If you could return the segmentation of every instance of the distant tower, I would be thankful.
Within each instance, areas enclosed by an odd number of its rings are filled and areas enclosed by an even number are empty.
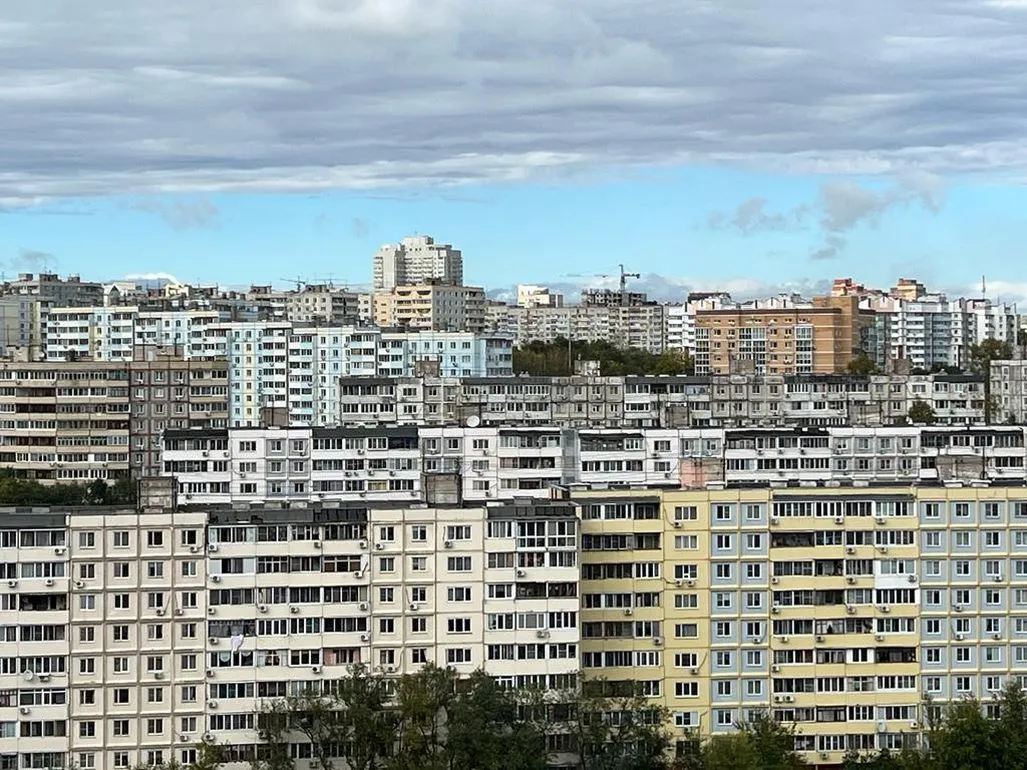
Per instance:
[[[986,282],[985,277],[986,276],[982,275],[981,286],[981,295],[982,299],[986,299]]]

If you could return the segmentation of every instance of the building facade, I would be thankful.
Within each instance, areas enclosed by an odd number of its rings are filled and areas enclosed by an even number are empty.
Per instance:
[[[278,428],[164,431],[162,475],[175,477],[183,500],[206,505],[292,500],[325,501],[354,499],[405,503],[452,504],[549,497],[556,486],[605,485],[610,488],[704,489],[712,484],[797,483],[903,484],[987,481],[1024,482],[1024,428],[1014,426],[750,429],[597,429],[549,427],[442,427],[409,425],[390,427]],[[290,456],[292,446],[303,447],[304,457]]]
[[[868,337],[873,329],[873,314],[859,309],[857,297],[824,297],[814,299],[811,306],[775,308],[706,310],[696,313],[695,365],[697,374],[724,374],[752,372],[758,374],[821,374],[844,373],[855,355],[869,346]]]
[[[373,259],[373,278],[372,287],[374,292],[387,292],[398,286],[407,286],[437,282],[458,286],[463,284],[463,257],[461,251],[448,244],[439,244],[430,236],[413,236],[402,239],[399,244],[387,244],[380,247]]]
[[[228,393],[227,368],[223,362],[193,362],[171,359],[133,362],[67,362],[61,363],[0,361],[0,466],[20,477],[44,482],[85,483],[97,479],[112,481],[129,476],[155,475],[160,469],[161,441],[165,429],[216,428],[228,425]]]
[[[484,290],[476,287],[432,283],[412,286],[405,285],[395,287],[389,292],[374,295],[374,324],[383,328],[400,328],[410,331],[461,331],[482,332],[485,327],[485,313],[486,299]]]
[[[453,378],[430,376],[394,378],[350,378],[340,381],[335,424],[408,424],[461,425],[470,420],[482,425],[555,425],[575,427],[688,428],[823,426],[885,426],[904,421],[914,405],[921,402],[932,408],[938,424],[972,424],[984,421],[984,381],[971,375],[879,375],[860,377],[844,375],[610,376]]]
[[[241,523],[237,511],[176,506],[170,494],[163,504],[138,511],[101,508],[42,512],[3,511],[0,542],[5,550],[5,649],[0,676],[7,683],[0,693],[0,754],[12,769],[78,767],[102,770],[195,761],[198,742],[211,739],[224,749],[227,768],[245,768],[263,744],[255,720],[262,706],[341,676],[356,662],[389,676],[415,671],[427,662],[451,667],[463,676],[482,668],[511,687],[574,688],[579,667],[577,515],[571,503],[449,508],[350,505],[334,507],[248,509]]]

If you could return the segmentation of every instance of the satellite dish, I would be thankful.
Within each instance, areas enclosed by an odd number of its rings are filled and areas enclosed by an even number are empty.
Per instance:
[[[475,415],[470,415],[466,420],[466,426],[471,428],[475,428],[479,426],[481,421],[479,416]]]
[[[33,681],[35,674],[31,671],[24,671],[23,677],[26,682],[30,682]]]

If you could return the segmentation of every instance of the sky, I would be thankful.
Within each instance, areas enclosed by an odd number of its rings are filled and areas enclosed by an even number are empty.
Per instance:
[[[820,292],[839,276],[886,288],[909,276],[954,295],[979,295],[983,275],[989,296],[1027,304],[1027,270],[1021,252],[1027,229],[1027,0],[869,0],[845,6],[814,0],[240,0],[143,3],[133,0],[0,3],[0,273],[49,270],[103,280],[165,272],[183,280],[236,286],[325,280],[357,286],[370,281],[371,257],[380,244],[423,233],[463,249],[466,281],[501,294],[518,282],[547,284],[571,293],[583,285],[613,285],[620,265],[643,276],[630,284],[663,299],[679,299],[689,290],[726,289],[741,297],[786,291]]]

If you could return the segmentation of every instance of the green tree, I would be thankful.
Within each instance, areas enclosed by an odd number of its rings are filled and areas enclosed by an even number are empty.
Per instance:
[[[873,359],[866,352],[860,352],[849,362],[846,368],[848,373],[856,376],[865,377],[878,373],[879,369]]]
[[[252,765],[252,770],[295,770],[295,764],[289,753],[289,741],[291,725],[290,705],[288,700],[277,700],[266,704],[257,714],[256,723],[259,742],[256,746],[256,752]]]
[[[620,348],[605,341],[590,342],[570,341],[564,338],[557,338],[548,343],[534,341],[513,350],[513,368],[515,373],[537,376],[567,376],[573,373],[574,362],[581,360],[599,361],[601,373],[605,375],[690,374],[694,373],[694,363],[689,355],[681,351],[667,351],[659,355],[637,348]]]
[[[446,756],[444,740],[444,727],[456,697],[456,673],[434,666],[427,666],[415,673],[404,676],[396,682],[395,703],[397,724],[395,752],[386,765],[391,770],[444,770],[446,766]]]
[[[971,346],[969,355],[971,371],[983,377],[984,383],[984,400],[985,422],[990,424],[996,411],[996,404],[992,398],[991,383],[991,367],[993,362],[997,360],[1007,360],[1013,357],[1012,344],[992,338],[988,338],[977,344]]]
[[[967,699],[950,705],[943,722],[932,729],[929,738],[931,752],[941,770],[1007,770],[997,762],[1002,754],[996,744],[996,730],[994,722],[984,717],[980,702],[975,699]]]
[[[916,399],[908,411],[907,415],[908,421],[914,424],[933,424],[936,420],[936,413],[931,405],[921,400]]]
[[[667,727],[669,713],[640,694],[635,682],[608,682],[604,680],[594,680],[583,683],[581,693],[574,701],[574,711],[569,722],[569,727],[574,738],[581,770],[661,770],[666,767],[666,759],[671,743]]]
[[[330,684],[336,703],[345,755],[350,770],[375,770],[381,767],[392,752],[396,726],[395,714],[390,706],[389,683],[384,676],[370,672],[362,663],[349,668],[348,676],[335,680]]]
[[[512,691],[503,688],[490,676],[478,670],[469,679],[458,682],[457,694],[451,706],[446,727],[446,752],[449,770],[545,770],[548,764],[546,735],[538,725],[522,716],[522,704]]]

